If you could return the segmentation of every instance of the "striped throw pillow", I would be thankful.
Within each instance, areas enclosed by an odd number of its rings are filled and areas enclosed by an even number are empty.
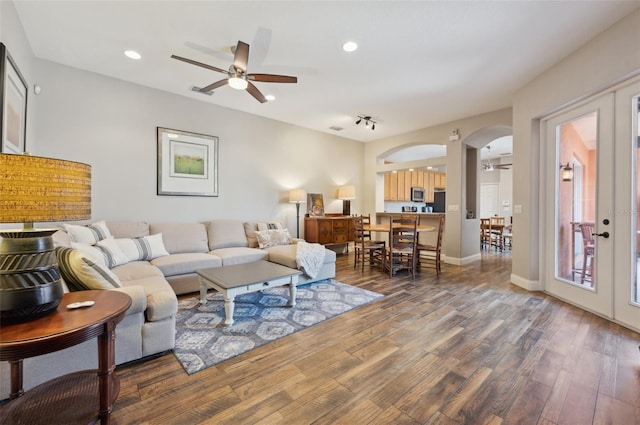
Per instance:
[[[115,242],[129,261],[149,261],[155,258],[169,255],[164,245],[161,232],[153,235],[129,239],[116,239]]]
[[[70,291],[74,291],[96,289],[109,289],[118,288],[122,286],[118,278],[105,266],[93,261],[82,254],[79,250],[65,247],[58,247],[56,250],[56,255],[60,272]]]

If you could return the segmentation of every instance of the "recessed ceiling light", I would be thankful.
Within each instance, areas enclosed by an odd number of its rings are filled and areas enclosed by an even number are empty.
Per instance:
[[[352,41],[349,41],[343,44],[343,50],[347,52],[352,52],[358,49],[358,44]]]
[[[276,97],[275,96],[271,94],[267,94],[265,97],[268,101],[272,101],[276,99]]]
[[[138,60],[142,58],[141,54],[136,51],[132,50],[126,50],[124,53],[125,55],[131,59]]]

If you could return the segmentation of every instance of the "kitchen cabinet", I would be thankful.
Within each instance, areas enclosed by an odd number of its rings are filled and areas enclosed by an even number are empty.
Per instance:
[[[435,179],[434,188],[438,190],[445,190],[446,188],[446,173],[438,172],[437,172],[435,176]]]
[[[411,202],[411,187],[421,187],[425,189],[425,202],[430,203],[434,202],[434,190],[446,190],[446,173],[439,172],[428,170],[415,170],[411,171],[405,170],[404,171],[388,172],[384,174],[384,201],[394,201]]]

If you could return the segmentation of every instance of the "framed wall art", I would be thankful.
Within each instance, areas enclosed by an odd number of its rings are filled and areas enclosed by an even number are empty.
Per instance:
[[[308,214],[310,217],[317,216],[324,216],[324,211],[323,194],[317,194],[309,193],[307,196],[307,202]]]
[[[20,154],[26,151],[26,126],[27,104],[28,87],[26,82],[4,44],[0,42],[0,82],[3,88],[0,92],[2,113],[1,127],[0,131],[2,139],[0,145],[0,152]]]
[[[157,127],[157,195],[200,196],[213,197],[218,196],[218,137],[165,128]]]

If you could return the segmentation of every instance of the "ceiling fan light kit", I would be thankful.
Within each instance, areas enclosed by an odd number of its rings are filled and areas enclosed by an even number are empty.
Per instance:
[[[234,77],[229,77],[228,82],[229,86],[235,89],[240,90],[244,90],[248,87],[248,82],[244,78],[236,76],[232,76]]]
[[[371,127],[371,130],[375,130],[375,126],[376,122],[372,120],[372,117],[370,116],[357,115],[356,125],[359,125],[363,120],[365,121],[365,125],[367,128]]]
[[[171,58],[227,75],[227,78],[213,83],[199,89],[200,92],[207,94],[218,88],[228,84],[231,87],[238,90],[245,90],[261,103],[269,101],[251,81],[259,82],[282,83],[297,83],[297,77],[271,74],[246,73],[249,53],[249,45],[239,40],[237,44],[232,50],[234,54],[234,60],[228,71],[209,65],[172,54]]]
[[[485,171],[506,170],[510,168],[513,165],[510,163],[499,163],[495,165],[493,163],[490,157],[489,156],[486,163],[484,163],[483,168],[484,172]],[[487,144],[486,148],[488,151],[490,156],[491,146]]]

